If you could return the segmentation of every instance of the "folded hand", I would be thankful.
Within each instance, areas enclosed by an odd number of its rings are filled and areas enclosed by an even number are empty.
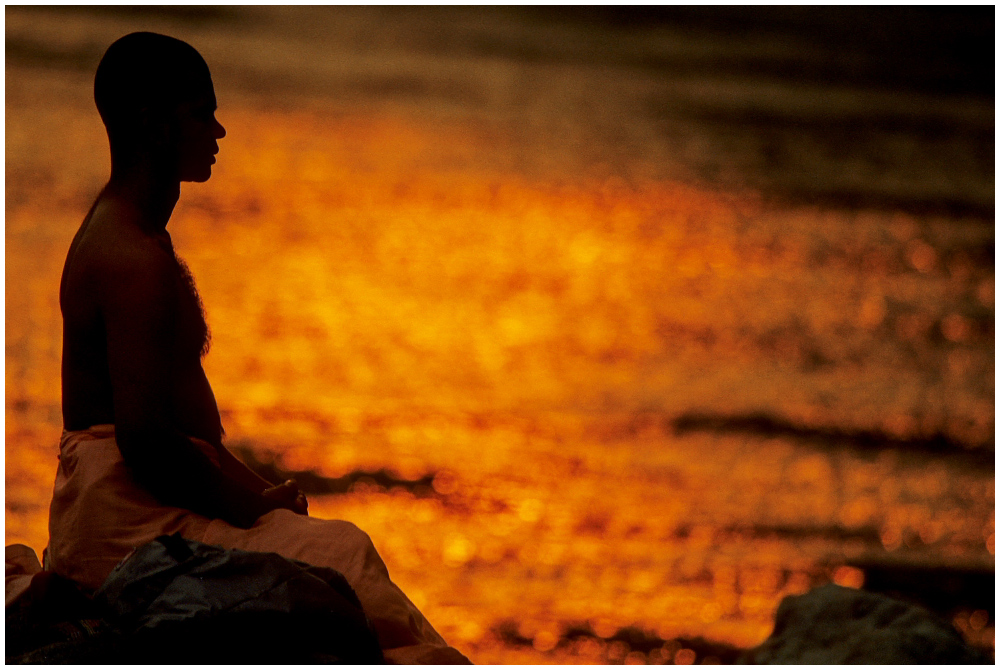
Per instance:
[[[290,479],[279,485],[268,488],[263,491],[261,495],[285,508],[302,515],[307,515],[308,502],[304,493],[299,490],[297,483],[294,479]]]

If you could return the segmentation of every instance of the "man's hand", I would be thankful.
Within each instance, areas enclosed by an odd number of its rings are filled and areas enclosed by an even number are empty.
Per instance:
[[[292,478],[279,485],[268,488],[263,491],[261,495],[266,498],[298,514],[307,515],[308,502],[304,493],[300,492],[297,483]]]

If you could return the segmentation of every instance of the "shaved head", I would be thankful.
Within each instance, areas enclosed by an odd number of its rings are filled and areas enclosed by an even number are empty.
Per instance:
[[[207,90],[212,90],[212,81],[208,67],[201,55],[190,45],[178,39],[150,32],[135,32],[118,39],[106,50],[95,75],[94,94],[96,105],[110,135],[135,121],[144,112],[153,114],[169,110]]]

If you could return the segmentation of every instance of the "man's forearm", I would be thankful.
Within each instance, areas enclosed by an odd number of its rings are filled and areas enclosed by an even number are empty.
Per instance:
[[[119,436],[119,446],[126,464],[130,467],[137,481],[151,492],[161,503],[186,509],[211,518],[220,518],[238,527],[248,528],[262,515],[280,506],[217,467],[189,440],[177,434],[161,433],[155,436],[148,434],[142,437]]]
[[[223,474],[231,478],[246,488],[257,493],[261,493],[274,485],[253,471],[231,452],[223,446],[220,445],[217,449]]]

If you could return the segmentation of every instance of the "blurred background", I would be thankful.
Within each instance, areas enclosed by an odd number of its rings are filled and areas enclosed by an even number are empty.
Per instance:
[[[186,39],[203,54],[212,70],[226,136],[210,183],[185,184],[169,230],[197,280],[213,336],[206,364],[231,445],[263,472],[300,477],[315,516],[349,519],[370,533],[394,579],[454,645],[479,663],[725,663],[769,634],[780,598],[828,582],[879,589],[924,603],[953,621],[968,640],[992,653],[994,642],[994,14],[992,8],[750,7],[569,8],[207,7],[6,8],[6,541],[42,550],[61,427],[59,277],[69,242],[109,173],[106,137],[92,100],[92,75],[106,46],[129,31],[150,30]]]

